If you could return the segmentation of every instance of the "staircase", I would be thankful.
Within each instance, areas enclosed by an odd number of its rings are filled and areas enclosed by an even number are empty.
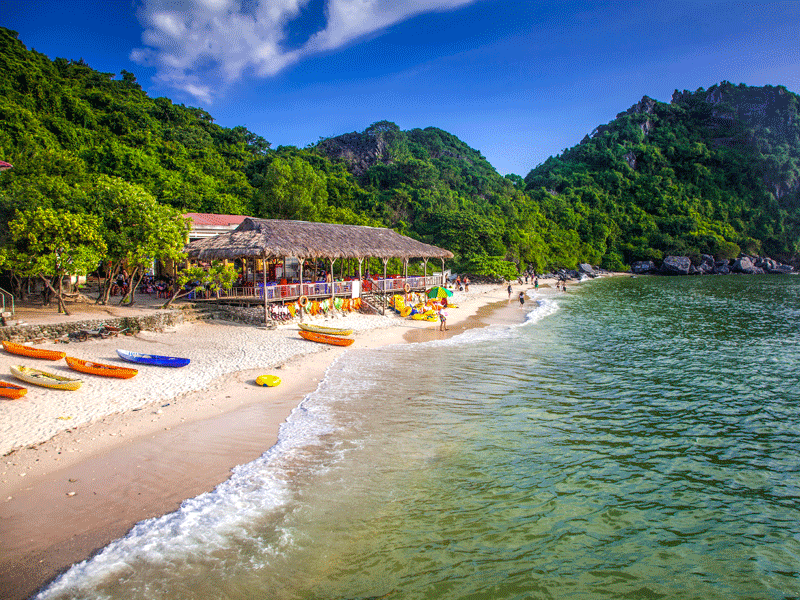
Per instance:
[[[383,314],[384,300],[385,297],[376,296],[373,292],[362,292],[361,296],[362,304],[361,312],[367,314]]]

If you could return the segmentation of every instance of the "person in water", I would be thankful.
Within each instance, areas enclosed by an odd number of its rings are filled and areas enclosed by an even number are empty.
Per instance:
[[[521,291],[519,294],[519,298],[520,306],[523,307],[524,307],[525,297],[524,291]]]

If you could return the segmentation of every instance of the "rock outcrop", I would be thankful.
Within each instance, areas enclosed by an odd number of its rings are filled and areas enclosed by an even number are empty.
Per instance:
[[[631,264],[631,270],[633,274],[639,274],[654,273],[657,269],[653,261],[637,261]]]
[[[752,257],[743,255],[734,260],[716,260],[710,255],[704,254],[700,256],[697,264],[693,264],[690,258],[685,256],[667,256],[659,269],[652,261],[636,261],[631,264],[631,273],[638,274],[687,275],[733,274],[789,274],[794,272],[794,268],[790,265],[784,264],[767,257]]]
[[[664,260],[661,267],[661,273],[668,275],[688,275],[690,271],[691,261],[689,257],[681,256],[667,256]]]

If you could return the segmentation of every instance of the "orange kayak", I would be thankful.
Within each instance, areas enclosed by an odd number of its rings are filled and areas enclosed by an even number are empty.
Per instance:
[[[95,375],[125,379],[131,378],[137,374],[138,370],[130,368],[87,361],[72,357],[67,356],[65,359],[69,367],[74,370],[81,372]]]
[[[10,353],[35,358],[50,360],[60,360],[66,356],[65,352],[41,349],[6,341],[2,341],[3,348]]]
[[[301,337],[311,341],[341,346],[350,346],[354,341],[354,339],[347,338],[306,331],[300,331],[299,333]]]
[[[27,393],[27,389],[21,386],[2,381],[0,381],[0,396],[12,399],[17,399],[22,397]]]

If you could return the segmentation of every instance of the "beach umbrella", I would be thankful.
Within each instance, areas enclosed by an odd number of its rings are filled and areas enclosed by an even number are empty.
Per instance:
[[[13,167],[14,166],[7,162],[0,160],[0,171],[4,171],[13,168]]]
[[[437,298],[450,297],[453,295],[452,291],[440,286],[435,286],[429,290],[427,294],[428,298]]]

